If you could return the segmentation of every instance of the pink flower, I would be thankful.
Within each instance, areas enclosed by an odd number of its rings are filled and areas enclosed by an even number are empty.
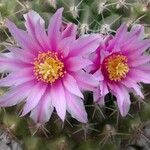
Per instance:
[[[139,25],[135,25],[131,28],[130,33],[127,29],[127,27],[124,23],[117,31],[116,35],[113,38],[112,36],[104,37],[104,42],[99,47],[96,51],[91,58],[94,64],[90,66],[91,73],[95,75],[99,80],[99,87],[94,92],[94,101],[100,104],[104,104],[104,99],[106,94],[110,92],[116,97],[118,106],[120,110],[121,116],[126,116],[129,110],[130,106],[130,99],[129,92],[133,91],[142,98],[144,97],[141,91],[139,83],[141,82],[146,83],[150,83],[150,63],[149,65],[150,58],[147,54],[143,53],[150,47],[150,39],[143,39],[144,34],[144,30],[143,26]]]
[[[8,21],[7,26],[19,45],[18,47],[7,47],[10,52],[1,54],[0,61],[1,64],[0,69],[6,71],[10,73],[8,76],[0,80],[0,86],[10,86],[10,90],[4,95],[0,99],[0,106],[5,107],[12,106],[23,101],[25,102],[22,113],[22,117],[31,111],[30,117],[36,122],[40,123],[44,123],[48,121],[55,107],[57,113],[60,118],[64,121],[66,114],[66,110],[75,118],[79,121],[85,123],[87,122],[87,116],[82,99],[83,99],[83,94],[81,93],[81,89],[86,90],[90,90],[97,86],[97,82],[94,77],[86,73],[81,69],[91,64],[92,62],[82,57],[94,51],[99,45],[99,37],[96,35],[80,37],[81,38],[76,39],[76,34],[77,26],[70,23],[64,30],[60,32],[61,26],[62,14],[63,8],[60,8],[53,16],[50,21],[48,28],[48,34],[45,30],[44,21],[36,12],[32,11],[24,15],[27,32],[17,28],[14,23]]]

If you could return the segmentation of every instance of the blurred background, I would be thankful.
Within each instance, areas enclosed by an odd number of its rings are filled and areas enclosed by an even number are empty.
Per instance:
[[[20,119],[19,113],[22,108],[22,104],[17,106],[5,109],[0,109],[0,150],[150,150],[150,86],[141,84],[145,97],[144,102],[133,94],[131,94],[132,105],[129,114],[123,119],[120,115],[114,98],[112,95],[108,94],[106,98],[106,105],[102,108],[92,103],[92,93],[85,93],[85,103],[88,114],[89,122],[88,124],[82,124],[73,119],[68,114],[64,124],[54,112],[49,122],[44,126],[36,125],[28,116]],[[110,34],[115,34],[117,28],[125,21],[129,27],[137,23],[141,24],[145,26],[145,38],[150,38],[150,0],[0,0],[0,51],[3,52],[8,51],[5,47],[6,44],[16,44],[5,25],[6,18],[8,18],[16,23],[19,28],[25,29],[23,15],[25,13],[32,9],[38,12],[46,21],[46,28],[48,25],[49,19],[58,8],[63,7],[65,8],[63,15],[64,22],[72,22],[78,25],[78,34],[81,35],[92,33],[100,33],[105,35]],[[5,88],[0,88],[0,94],[3,94],[9,89]],[[7,75],[5,74],[1,74],[1,78]]]

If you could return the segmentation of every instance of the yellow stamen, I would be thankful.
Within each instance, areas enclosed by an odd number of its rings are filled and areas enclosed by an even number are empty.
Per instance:
[[[105,67],[107,71],[109,79],[113,81],[119,81],[124,78],[126,77],[126,75],[129,71],[129,67],[127,63],[127,57],[121,54],[115,54],[108,56],[104,61]]]
[[[57,53],[52,52],[48,52],[46,53],[39,53],[38,57],[36,59],[35,57],[34,66],[34,73],[37,79],[47,83],[50,83],[51,84],[57,80],[58,78],[63,77],[66,72],[64,70],[64,66],[63,62],[59,59]]]

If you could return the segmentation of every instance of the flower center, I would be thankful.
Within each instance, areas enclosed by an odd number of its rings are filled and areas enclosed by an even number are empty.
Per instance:
[[[58,78],[63,77],[66,72],[64,70],[64,66],[63,62],[59,59],[57,53],[51,52],[44,53],[46,52],[42,53],[39,53],[38,57],[36,59],[35,57],[34,66],[34,73],[37,79],[47,83],[51,83],[51,84],[57,80]]]
[[[117,53],[113,54],[104,59],[104,65],[109,79],[113,81],[119,81],[124,78],[126,77],[126,75],[129,71],[129,67],[127,63],[127,57],[121,54],[115,54]]]

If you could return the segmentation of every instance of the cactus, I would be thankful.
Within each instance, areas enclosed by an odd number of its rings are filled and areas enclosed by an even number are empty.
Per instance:
[[[68,115],[64,123],[53,113],[52,117],[48,123],[44,126],[37,125],[32,120],[27,117],[21,118],[18,115],[21,109],[21,105],[10,108],[2,109],[0,111],[0,121],[1,125],[0,128],[1,132],[0,137],[0,149],[7,149],[18,150],[22,149],[29,150],[97,150],[105,149],[114,150],[132,150],[141,149],[146,150],[150,149],[150,121],[149,123],[150,112],[149,91],[150,87],[147,85],[142,85],[145,96],[145,100],[141,101],[135,95],[131,95],[132,99],[132,106],[129,113],[125,118],[121,117],[116,105],[113,101],[114,97],[110,94],[108,94],[105,100],[107,104],[103,107],[93,104],[92,94],[87,92],[85,94],[85,104],[88,115],[89,122],[86,124],[82,124],[73,119]],[[110,34],[109,33],[115,34],[116,29],[120,26],[121,23],[126,22],[129,27],[136,23],[143,24],[145,27],[146,38],[150,38],[150,0],[71,0],[73,1],[64,0],[0,0],[0,51],[8,51],[5,47],[6,42],[15,44],[8,30],[5,25],[6,18],[13,20],[20,28],[24,28],[23,21],[23,14],[32,9],[38,12],[45,20],[47,27],[50,16],[55,12],[57,8],[62,7],[66,8],[63,14],[64,22],[72,22],[78,25],[78,34],[82,35],[90,33]],[[0,95],[6,92],[8,88],[0,88]],[[1,78],[6,75],[5,74],[1,74]]]

